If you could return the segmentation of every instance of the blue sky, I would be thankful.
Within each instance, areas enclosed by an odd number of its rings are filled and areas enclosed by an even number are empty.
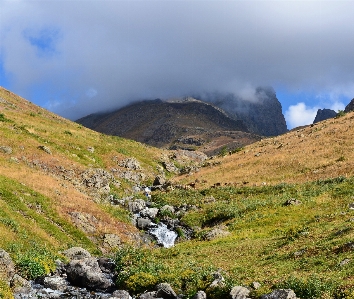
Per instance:
[[[250,101],[257,86],[273,86],[282,105],[288,128],[311,123],[318,109],[328,108],[342,111],[354,96],[354,27],[352,21],[353,1],[266,1],[231,1],[159,1],[109,0],[98,1],[16,0],[0,0],[0,85],[43,107],[70,119],[75,119],[94,112],[120,107],[134,100],[176,97],[205,92],[232,92]]]

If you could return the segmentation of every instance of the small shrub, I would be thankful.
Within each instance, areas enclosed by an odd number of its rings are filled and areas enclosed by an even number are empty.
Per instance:
[[[155,276],[148,273],[142,272],[137,273],[132,275],[126,280],[125,285],[129,291],[130,290],[132,293],[137,294],[142,293],[147,290],[152,290],[157,283],[158,283],[158,279]]]
[[[0,113],[0,122],[11,122],[11,120],[7,119],[4,114]]]
[[[12,293],[11,289],[6,282],[0,279],[0,298],[3,299],[12,299],[14,298]]]
[[[65,130],[64,133],[65,134],[72,136],[73,134],[69,131]]]
[[[227,146],[223,146],[225,147],[222,147],[218,155],[219,157],[223,157],[227,155],[228,154],[228,150]]]
[[[347,114],[342,110],[338,110],[337,115],[336,114],[335,118],[339,118],[344,116]]]
[[[276,285],[276,288],[292,289],[299,298],[313,299],[320,298],[324,295],[333,295],[338,288],[338,284],[332,281],[321,278],[315,275],[313,275],[305,280],[294,277],[287,278],[289,279]]]

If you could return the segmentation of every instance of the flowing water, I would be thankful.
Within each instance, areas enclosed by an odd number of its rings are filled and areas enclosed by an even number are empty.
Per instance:
[[[155,236],[159,244],[166,248],[169,248],[174,246],[174,243],[177,237],[177,233],[168,229],[166,225],[160,222],[157,226],[158,227],[151,228],[149,231],[150,234]]]

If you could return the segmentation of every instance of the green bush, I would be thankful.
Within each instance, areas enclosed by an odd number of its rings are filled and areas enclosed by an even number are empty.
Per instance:
[[[295,277],[291,277],[275,286],[277,287],[275,288],[292,289],[299,298],[313,299],[320,298],[325,294],[331,296],[335,294],[338,288],[338,284],[333,281],[327,280],[316,275],[313,275],[306,279],[302,279]]]

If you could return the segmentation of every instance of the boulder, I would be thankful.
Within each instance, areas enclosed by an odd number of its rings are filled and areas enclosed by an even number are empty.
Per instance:
[[[27,293],[30,291],[31,287],[31,283],[27,280],[17,274],[15,274],[12,278],[10,284],[10,285],[14,292],[19,293]]]
[[[159,175],[157,177],[156,175],[154,182],[153,181],[153,186],[165,185],[164,184],[166,183],[166,179],[163,177],[165,176]]]
[[[144,200],[140,199],[135,199],[137,200],[128,202],[128,210],[132,213],[138,213],[146,207],[146,204]]]
[[[151,220],[147,218],[138,218],[137,221],[137,226],[139,229],[143,229],[144,230],[148,229],[151,224]]]
[[[274,290],[272,293],[261,296],[261,299],[297,299],[296,295],[293,290],[289,289],[276,289],[278,290]]]
[[[85,259],[77,260],[73,260],[68,264],[67,269],[67,277],[69,281],[73,284],[77,286],[84,287],[93,290],[105,290],[109,289],[115,285],[109,275],[105,275],[101,270],[98,263],[97,259],[93,258],[87,258]]]
[[[154,295],[156,295],[156,292],[148,292],[141,294],[139,297],[139,299],[155,299],[158,298]]]
[[[59,291],[64,292],[68,286],[68,281],[63,278],[64,277],[56,276],[48,276],[50,277],[45,277],[43,283],[44,287]]]
[[[0,278],[9,284],[12,277],[14,276],[15,272],[15,265],[12,260],[10,256],[5,250],[1,249],[0,250]]]
[[[146,208],[140,211],[140,215],[144,217],[147,217],[153,220],[154,219],[155,219],[159,211],[159,209],[157,208]]]
[[[176,294],[170,285],[171,284],[165,283],[161,283],[156,286],[156,291],[157,289],[155,296],[157,297],[161,297],[164,299],[176,299],[178,298]]]
[[[117,290],[113,292],[112,296],[117,299],[131,299],[131,297],[129,293],[127,291],[123,290]]]
[[[0,146],[0,153],[11,154],[12,152],[12,148],[8,146]]]
[[[83,213],[75,211],[70,213],[71,218],[75,226],[77,227],[86,233],[95,233],[96,231],[96,226],[98,223],[98,221],[95,216],[92,215],[88,213]]]
[[[107,273],[109,274],[114,272],[115,270],[116,265],[114,261],[110,258],[103,257],[99,257],[97,261],[101,270],[103,273]]]
[[[119,166],[129,169],[134,170],[140,170],[141,168],[141,167],[138,161],[134,158],[128,158],[119,162]]]
[[[230,295],[232,299],[247,299],[249,298],[250,290],[248,288],[241,286],[236,286],[232,288],[230,292]]]
[[[284,206],[295,205],[300,205],[302,202],[300,200],[293,198],[291,198],[287,200],[286,201],[284,204]]]
[[[70,260],[77,260],[89,258],[91,257],[91,254],[86,250],[80,247],[73,247],[69,249],[64,251],[63,252],[64,256],[68,258]]]
[[[194,299],[206,299],[207,297],[206,298],[206,293],[203,291],[199,291],[191,298]]]

